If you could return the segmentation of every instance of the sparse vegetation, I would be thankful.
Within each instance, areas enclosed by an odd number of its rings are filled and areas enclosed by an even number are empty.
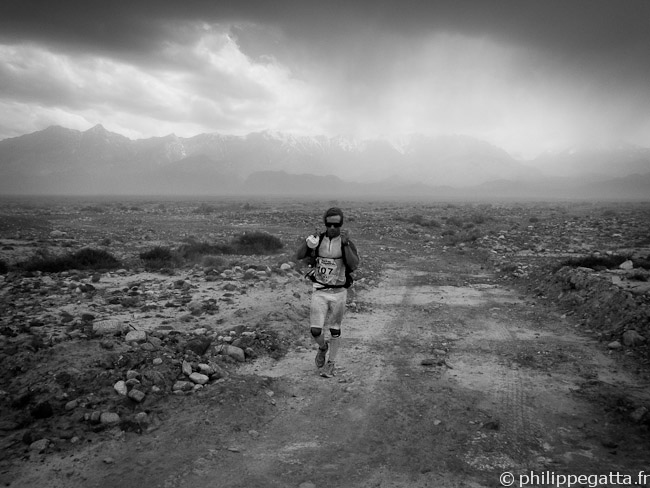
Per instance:
[[[233,247],[227,244],[213,244],[203,241],[198,241],[191,239],[186,243],[181,245],[178,250],[179,255],[185,260],[193,262],[198,262],[205,256],[210,255],[231,254],[235,254]]]
[[[467,243],[474,242],[482,236],[481,232],[475,228],[471,228],[459,232],[455,232],[451,230],[443,232],[444,240],[445,244],[454,246],[463,243]]]
[[[274,254],[283,248],[283,244],[280,239],[267,233],[259,231],[247,232],[235,237],[228,243],[211,243],[203,241],[197,241],[192,239],[179,247],[178,254],[185,260],[196,263],[201,261],[207,256],[217,256],[225,254],[257,255]]]
[[[440,222],[434,219],[430,219],[420,214],[416,214],[406,218],[402,219],[401,220],[424,227],[431,228],[437,228],[441,227]]]
[[[204,268],[218,269],[227,266],[227,262],[224,258],[220,256],[215,256],[209,255],[203,257],[201,261],[201,266]]]
[[[120,263],[114,256],[106,251],[89,248],[84,248],[72,254],[61,256],[53,257],[44,252],[41,252],[25,262],[19,263],[18,267],[27,271],[60,272],[74,269],[81,270],[105,270],[118,268]]]
[[[139,254],[140,259],[144,262],[146,270],[155,270],[163,268],[174,267],[177,260],[173,252],[167,247],[161,246],[157,246],[149,250]]]
[[[596,270],[611,269],[616,268],[619,266],[629,258],[625,256],[619,255],[595,256],[587,256],[569,259],[562,262],[560,266],[581,267],[591,268]]]
[[[232,244],[237,254],[249,255],[256,254],[272,254],[278,252],[283,248],[283,244],[280,239],[267,233],[259,231],[246,233],[240,235],[233,239]]]

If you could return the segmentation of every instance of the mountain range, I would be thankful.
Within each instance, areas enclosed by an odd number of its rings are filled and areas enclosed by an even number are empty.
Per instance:
[[[133,140],[99,126],[83,131],[54,126],[33,133],[0,141],[0,195],[264,195],[353,197],[482,198],[591,198],[646,200],[650,197],[650,149],[634,146],[574,149],[556,154],[545,154],[532,161],[518,161],[501,148],[467,136],[456,135],[432,137],[413,135],[409,137],[359,140],[342,137],[302,137],[266,131],[240,136],[211,133],[182,138],[174,135]]]

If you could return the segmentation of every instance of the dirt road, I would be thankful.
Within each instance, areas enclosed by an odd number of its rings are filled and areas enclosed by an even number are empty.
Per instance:
[[[217,487],[364,487],[497,487],[503,472],[513,473],[517,487],[520,476],[548,473],[582,475],[618,473],[636,477],[641,470],[649,471],[650,446],[636,423],[616,410],[617,402],[633,397],[647,401],[647,388],[609,356],[604,345],[574,331],[570,319],[497,282],[489,272],[456,256],[441,256],[429,259],[413,257],[385,266],[379,286],[356,294],[357,313],[352,308],[346,319],[338,374],[333,378],[320,378],[313,365],[314,350],[308,340],[281,360],[262,359],[244,366],[239,373],[257,378],[259,388],[250,388],[250,381],[225,393],[215,387],[191,398],[178,399],[174,416],[156,431],[145,435],[116,435],[114,440],[39,464],[10,486],[210,488]]]

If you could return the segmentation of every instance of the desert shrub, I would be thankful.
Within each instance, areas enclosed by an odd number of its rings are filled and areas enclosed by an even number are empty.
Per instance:
[[[635,268],[642,268],[646,270],[650,270],[650,254],[648,257],[644,258],[635,258],[632,260]]]
[[[643,272],[639,270],[632,273],[632,274],[628,275],[628,280],[648,282],[647,281],[649,280],[649,276],[647,272]]]
[[[563,261],[560,266],[579,267],[583,267],[595,269],[609,269],[616,268],[628,259],[627,257],[619,255],[610,255],[608,256],[588,256],[573,258]]]
[[[241,234],[233,239],[232,244],[237,254],[251,255],[252,254],[272,254],[277,252],[283,248],[283,244],[279,238],[264,232],[258,231]]]
[[[8,267],[7,263],[3,260],[0,260],[0,274],[7,274],[8,272]]]
[[[24,262],[20,263],[18,267],[28,271],[59,272],[75,269],[82,270],[98,270],[115,269],[121,264],[115,257],[106,251],[89,248],[84,248],[75,253],[62,256],[54,257],[49,256],[45,253],[41,253]]]
[[[145,268],[149,270],[157,270],[157,269],[174,267],[177,265],[179,260],[170,248],[163,246],[156,246],[146,251],[140,253],[139,257],[144,263]]]
[[[534,217],[530,217],[529,220],[530,223],[536,223],[540,221],[541,220],[537,217],[533,216]]]
[[[235,253],[234,249],[229,244],[213,244],[203,241],[188,240],[189,241],[181,245],[178,250],[179,255],[184,259],[193,262],[197,262],[207,255],[231,254]]]
[[[439,222],[434,219],[429,219],[420,214],[416,214],[401,220],[407,221],[406,222],[418,225],[424,227],[428,227],[437,228],[441,226],[440,222]]]
[[[450,245],[455,245],[463,243],[473,242],[480,238],[482,234],[479,230],[474,228],[475,229],[470,229],[459,232],[453,232],[448,234],[444,236],[444,240],[445,244]]]
[[[112,269],[118,267],[120,263],[112,254],[104,250],[89,248],[85,248],[78,251],[72,255],[73,259],[81,266],[81,269]]]
[[[215,256],[209,255],[203,257],[201,261],[201,266],[204,268],[221,268],[227,266],[226,260],[220,256]]]
[[[501,272],[506,273],[511,273],[517,270],[518,266],[516,264],[510,263],[506,263],[508,264],[504,264],[499,268]]]

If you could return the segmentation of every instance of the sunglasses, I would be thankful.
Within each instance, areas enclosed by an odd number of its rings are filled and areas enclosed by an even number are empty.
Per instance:
[[[340,228],[342,225],[342,223],[335,223],[325,222],[325,226],[328,227]]]

